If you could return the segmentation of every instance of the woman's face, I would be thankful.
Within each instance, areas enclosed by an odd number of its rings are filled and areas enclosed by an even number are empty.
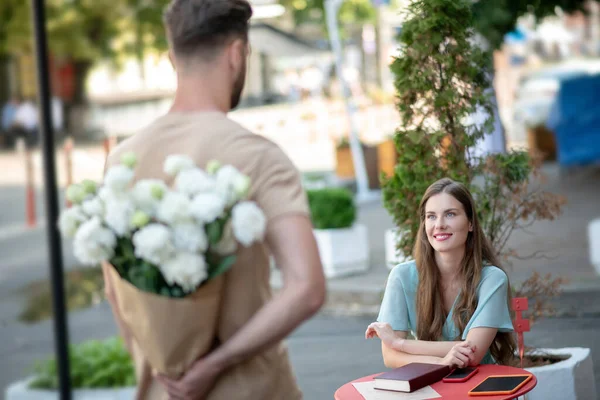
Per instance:
[[[427,202],[425,206],[425,229],[429,242],[435,251],[442,253],[445,252],[464,251],[464,249],[469,232],[472,231],[472,225],[466,215],[463,205],[455,198],[451,195],[446,193],[440,193],[431,197]]]

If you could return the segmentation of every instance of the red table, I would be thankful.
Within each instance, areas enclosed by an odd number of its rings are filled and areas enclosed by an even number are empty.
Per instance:
[[[515,393],[510,395],[484,396],[469,396],[468,392],[487,377],[491,375],[532,374],[524,369],[498,365],[480,365],[478,373],[463,383],[447,383],[440,381],[430,386],[441,395],[443,399],[504,400],[516,399],[517,397],[522,396],[532,390],[537,385],[537,380],[535,376]],[[370,380],[379,374],[372,375],[357,379],[342,386],[336,391],[334,396],[335,400],[364,400],[351,383],[364,382]]]

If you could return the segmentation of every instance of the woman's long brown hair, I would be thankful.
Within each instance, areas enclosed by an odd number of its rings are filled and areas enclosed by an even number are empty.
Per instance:
[[[490,243],[484,234],[477,217],[474,201],[469,191],[463,184],[444,178],[432,184],[427,190],[420,203],[420,226],[414,249],[414,253],[419,279],[416,302],[417,316],[417,336],[419,340],[435,341],[440,339],[446,318],[442,300],[440,274],[435,259],[435,252],[428,240],[425,225],[425,205],[431,197],[440,193],[447,193],[457,199],[463,206],[468,219],[472,226],[472,231],[468,234],[465,251],[459,276],[462,283],[460,295],[453,309],[453,321],[460,335],[475,311],[478,303],[477,292],[477,287],[481,279],[483,265],[491,265],[502,269],[498,259]],[[506,365],[510,364],[513,358],[516,345],[514,335],[510,332],[498,332],[490,347],[490,352],[496,362]],[[509,283],[508,292],[508,308],[511,301],[511,291]],[[456,340],[461,340],[460,336]]]

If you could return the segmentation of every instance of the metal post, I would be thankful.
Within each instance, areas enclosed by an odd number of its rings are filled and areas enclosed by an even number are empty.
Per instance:
[[[50,90],[44,0],[31,0],[32,10],[32,19],[35,37],[38,90],[40,117],[40,135],[42,140],[43,166],[43,171],[45,187],[47,230],[53,300],[55,347],[61,400],[71,400],[71,395],[69,369],[67,320],[64,293],[63,276],[63,266],[61,238],[57,225],[59,213],[54,148],[54,136],[50,103]]]
[[[357,197],[360,199],[365,199],[369,197],[369,189],[364,156],[358,136],[356,124],[354,117],[356,107],[351,98],[351,94],[342,72],[343,58],[342,49],[338,31],[337,12],[341,4],[341,0],[326,0],[325,4],[327,24],[331,44],[335,57],[336,73],[341,86],[349,120],[350,126],[350,145],[357,184]]]

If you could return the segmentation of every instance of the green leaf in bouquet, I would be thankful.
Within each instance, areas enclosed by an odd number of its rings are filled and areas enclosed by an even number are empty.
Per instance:
[[[220,241],[223,233],[223,230],[224,224],[218,219],[213,222],[207,225],[206,230],[207,228],[207,234],[209,241],[210,244],[214,246],[215,245]]]
[[[167,297],[171,297],[171,292],[168,287],[162,287],[159,292],[160,295]]]
[[[140,289],[144,291],[148,291],[147,287],[147,283],[146,276],[141,268],[130,268],[127,272],[127,278],[131,284]]]
[[[146,279],[146,290],[155,293],[159,292],[158,291],[161,274],[158,268],[147,262],[144,262],[141,267],[142,272]]]
[[[231,255],[222,259],[218,265],[210,270],[209,272],[208,279],[212,279],[220,275],[228,270],[235,263],[236,259],[236,255]]]
[[[181,298],[184,297],[185,294],[184,294],[183,290],[177,287],[173,287],[171,290],[171,297],[177,298]]]
[[[122,239],[121,242],[121,247],[123,252],[123,256],[132,261],[136,259],[133,244],[129,239]]]
[[[125,257],[121,256],[117,256],[110,260],[111,265],[114,267],[121,277],[125,277],[126,271],[126,267],[127,260]]]

